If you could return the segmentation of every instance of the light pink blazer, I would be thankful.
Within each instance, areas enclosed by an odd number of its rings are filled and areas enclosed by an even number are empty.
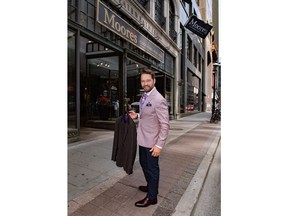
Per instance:
[[[140,111],[138,127],[137,128],[137,141],[138,145],[149,148],[151,148],[156,145],[162,148],[165,144],[168,135],[169,127],[169,118],[168,107],[166,99],[158,92],[156,87],[147,98],[142,108],[142,111]]]

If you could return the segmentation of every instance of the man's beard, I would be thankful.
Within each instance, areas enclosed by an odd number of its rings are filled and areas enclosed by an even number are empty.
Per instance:
[[[155,86],[144,86],[143,88],[145,92],[150,92],[153,88]]]

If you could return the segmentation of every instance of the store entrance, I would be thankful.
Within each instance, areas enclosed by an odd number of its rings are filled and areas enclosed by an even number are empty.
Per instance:
[[[84,105],[82,115],[85,120],[86,126],[89,120],[110,121],[114,121],[119,115],[119,56],[110,56],[108,57],[87,58],[86,71],[86,76],[82,78],[81,82],[81,86],[83,98]]]

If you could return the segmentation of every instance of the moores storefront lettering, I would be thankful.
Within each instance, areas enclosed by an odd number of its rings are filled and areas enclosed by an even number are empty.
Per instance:
[[[160,47],[156,45],[140,33],[134,28],[127,23],[125,21],[99,1],[98,0],[97,11],[96,10],[97,18],[97,22],[104,26],[108,29],[112,31],[128,41],[139,48],[140,49],[146,52],[161,62],[164,62],[164,52]]]
[[[105,12],[104,18],[105,16],[104,23],[108,25],[112,28],[114,29],[123,36],[132,42],[137,43],[137,35],[130,31],[132,30],[127,29],[127,25],[126,27],[117,21],[115,21],[115,17],[117,17],[113,14],[109,14],[108,10],[105,7],[104,10],[104,14]]]

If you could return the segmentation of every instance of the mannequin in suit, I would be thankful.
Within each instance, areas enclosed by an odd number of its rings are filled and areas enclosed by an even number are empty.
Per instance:
[[[132,119],[138,119],[139,121],[137,129],[137,142],[139,146],[139,159],[147,184],[146,186],[139,186],[139,190],[147,193],[145,198],[135,203],[136,207],[145,207],[156,204],[159,184],[159,177],[160,173],[159,164],[159,156],[163,147],[164,147],[168,134],[169,126],[169,114],[166,99],[159,93],[155,87],[155,83],[156,81],[154,72],[149,69],[144,69],[141,74],[141,85],[144,90],[144,94],[140,100],[140,113],[136,113],[132,111],[128,113]]]

